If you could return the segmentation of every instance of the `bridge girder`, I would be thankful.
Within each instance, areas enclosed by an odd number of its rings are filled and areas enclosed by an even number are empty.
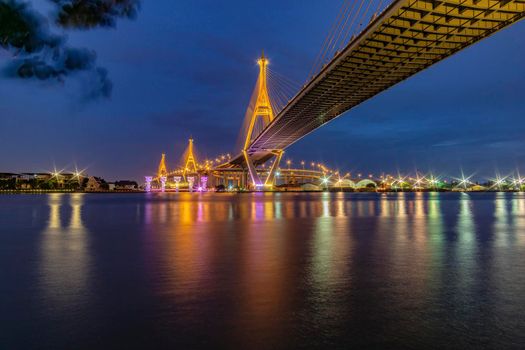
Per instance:
[[[282,151],[309,133],[370,98],[417,73],[465,48],[522,19],[525,15],[525,0],[395,0],[385,11],[370,22],[366,29],[356,37],[298,93],[251,144],[246,150],[255,164],[263,162],[272,156],[272,151],[278,149]],[[232,159],[231,164],[242,164],[244,160],[242,154]]]

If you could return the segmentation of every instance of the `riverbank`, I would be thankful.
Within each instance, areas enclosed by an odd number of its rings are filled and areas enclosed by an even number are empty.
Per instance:
[[[363,190],[330,189],[319,191],[295,190],[256,191],[216,191],[212,190],[208,191],[196,191],[192,192],[186,191],[164,191],[166,192],[157,191],[147,192],[143,190],[119,190],[97,191],[62,190],[36,190],[0,190],[0,195],[5,194],[48,194],[59,193],[70,194],[74,193],[97,194],[123,194],[146,193],[226,193],[245,194],[254,193],[329,193],[395,193],[459,193],[503,193],[514,192],[519,193],[524,191],[514,190],[378,190],[372,191],[368,190],[362,191]]]
[[[49,190],[31,189],[33,190],[26,189],[28,190],[0,190],[0,195],[3,194],[41,194],[64,193],[97,193],[101,194],[114,193],[145,193],[145,191],[139,190],[128,190],[94,191],[70,190],[65,189],[61,190],[57,189]]]

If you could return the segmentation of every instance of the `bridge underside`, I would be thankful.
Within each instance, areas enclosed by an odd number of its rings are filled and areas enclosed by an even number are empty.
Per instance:
[[[516,22],[525,16],[525,0],[395,0],[383,13],[373,20],[363,32],[356,37],[313,79],[303,88],[250,145],[248,152],[255,165],[262,163],[272,157],[272,150],[283,150],[304,136],[352,108],[403,80],[446,58],[470,45]],[[244,164],[244,157],[240,155],[231,160],[230,164]]]

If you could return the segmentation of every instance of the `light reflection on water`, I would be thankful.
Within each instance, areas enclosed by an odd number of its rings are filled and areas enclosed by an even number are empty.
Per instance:
[[[51,194],[48,196],[49,214],[47,226],[41,234],[40,251],[40,261],[38,265],[40,272],[40,279],[39,283],[47,308],[57,313],[68,312],[78,304],[84,302],[89,288],[88,281],[90,273],[89,268],[89,258],[88,245],[89,233],[84,226],[81,214],[84,198],[84,194],[74,194],[70,195],[60,194]]]
[[[422,193],[366,194],[325,193],[313,194],[159,194],[8,196],[0,197],[0,204],[11,204],[0,216],[6,230],[0,237],[1,266],[15,266],[21,259],[26,262],[21,268],[0,272],[0,297],[5,317],[19,321],[9,323],[0,343],[63,347],[73,340],[82,347],[151,346],[150,335],[155,334],[155,344],[186,347],[215,346],[269,348],[348,346],[361,347],[464,347],[476,345],[487,347],[516,346],[524,342],[525,321],[521,316],[525,310],[525,195],[521,193],[496,194]],[[22,337],[28,331],[35,337]]]

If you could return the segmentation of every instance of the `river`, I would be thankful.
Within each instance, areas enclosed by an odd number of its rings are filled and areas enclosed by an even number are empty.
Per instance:
[[[207,348],[264,349],[306,348],[523,348],[525,337],[525,199],[524,193],[298,193],[204,194],[177,193],[142,194],[82,194],[0,195],[0,349]]]

